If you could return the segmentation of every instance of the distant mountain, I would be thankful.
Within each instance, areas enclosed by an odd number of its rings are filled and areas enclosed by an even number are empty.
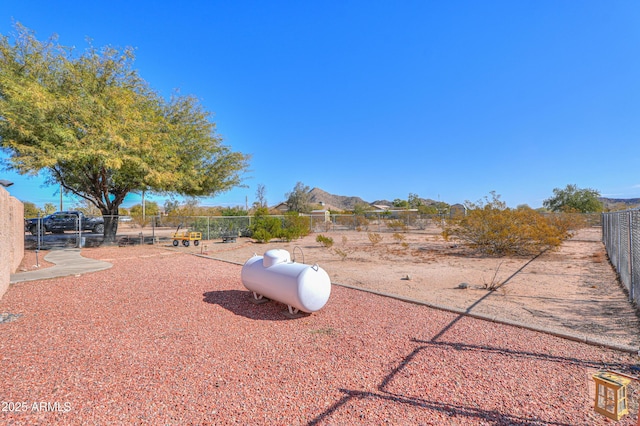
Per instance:
[[[334,195],[318,188],[314,188],[309,191],[310,199],[309,201],[313,204],[323,204],[325,208],[337,210],[353,210],[357,204],[370,204],[359,197]]]
[[[622,210],[634,208],[640,206],[640,198],[621,199],[601,197],[600,199],[603,203],[606,210]]]
[[[323,203],[325,208],[333,210],[345,210],[343,211],[353,210],[355,206],[359,204],[378,205],[392,206],[394,202],[386,200],[377,200],[373,202],[368,202],[357,196],[344,196],[331,194],[319,188],[314,188],[309,191],[310,197],[310,202],[313,204],[318,204]],[[423,205],[430,205],[437,202],[431,199],[426,199],[420,198]]]
[[[386,200],[382,199],[371,202],[366,201],[359,197],[355,196],[344,196],[331,194],[319,188],[314,188],[309,191],[311,204],[323,204],[323,207],[332,210],[339,210],[346,211],[353,210],[356,205],[360,204],[393,206],[393,201]],[[622,210],[640,207],[640,198],[620,199],[614,198],[600,197],[600,201],[602,201],[606,210]],[[430,205],[438,202],[431,199],[426,199],[420,198],[423,205]]]

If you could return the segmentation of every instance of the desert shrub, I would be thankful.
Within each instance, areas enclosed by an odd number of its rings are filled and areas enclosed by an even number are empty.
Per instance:
[[[258,208],[254,216],[254,220],[250,228],[252,238],[261,243],[269,242],[272,238],[277,238],[282,236],[282,221],[276,217],[270,216],[267,208]]]
[[[407,227],[406,223],[402,220],[394,219],[396,220],[391,220],[387,222],[387,227],[395,231],[406,231]]]
[[[394,241],[395,239],[397,243],[398,241],[399,243],[404,241],[406,237],[402,234],[396,232],[396,233],[393,234]]]
[[[334,242],[332,238],[330,237],[325,237],[324,235],[320,234],[316,237],[316,242],[320,243],[324,247],[328,248],[332,247]]]
[[[363,230],[368,230],[368,229],[370,222],[364,215],[354,215],[354,221],[355,229],[359,232]]]
[[[253,239],[260,243],[266,243],[270,241],[270,240],[274,238],[273,235],[270,234],[267,229],[263,228],[260,228],[253,231],[252,236]]]
[[[372,245],[375,246],[382,241],[383,237],[378,233],[374,233],[370,232],[368,233],[368,237]]]
[[[343,261],[347,258],[348,254],[348,251],[336,248],[332,251],[334,251],[334,253],[338,255],[341,259]]]
[[[485,198],[487,202],[469,203],[471,208],[467,211],[467,215],[450,219],[445,225],[443,231],[443,237],[448,240],[454,238],[486,255],[502,256],[507,255],[530,255],[537,254],[546,249],[556,248],[567,238],[571,235],[570,228],[571,222],[564,219],[559,215],[544,215],[530,208],[518,209],[508,209],[496,194],[492,192],[492,199]]]
[[[285,214],[284,221],[284,226],[282,230],[281,237],[288,241],[292,241],[293,240],[309,234],[311,229],[309,228],[310,222],[308,218],[300,215],[296,212],[289,212]]]

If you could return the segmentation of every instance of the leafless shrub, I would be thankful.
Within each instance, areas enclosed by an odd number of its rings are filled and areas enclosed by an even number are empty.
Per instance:
[[[488,282],[483,278],[483,288],[488,290],[490,291],[494,291],[498,289],[501,285],[502,284],[498,279],[498,273],[502,264],[502,262],[500,262],[496,268],[494,272],[493,276],[489,282]]]

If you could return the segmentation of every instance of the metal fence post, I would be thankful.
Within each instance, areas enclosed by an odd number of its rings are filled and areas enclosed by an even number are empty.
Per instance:
[[[634,257],[633,234],[633,216],[634,216],[633,212],[630,212],[629,217],[629,262],[630,284],[629,292],[631,300],[635,300],[635,289],[636,283],[634,279],[634,261],[635,255]]]

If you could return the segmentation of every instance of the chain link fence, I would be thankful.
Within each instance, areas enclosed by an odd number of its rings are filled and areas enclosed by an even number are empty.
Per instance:
[[[103,232],[105,228],[113,225],[117,226],[116,243],[137,244],[150,244],[169,241],[174,233],[183,232],[200,232],[203,240],[212,240],[231,237],[250,237],[252,233],[252,225],[255,220],[254,216],[166,216],[162,215],[141,217],[121,216],[80,217],[76,214],[58,213],[53,215],[25,221],[25,244],[28,249],[44,249],[58,247],[94,247],[104,244]],[[415,212],[371,212],[363,214],[330,214],[322,212],[321,214],[310,214],[302,215],[308,222],[309,232],[324,233],[355,230],[369,232],[401,232],[425,230],[428,226],[441,223],[445,217],[440,215],[426,215]],[[286,227],[287,215],[271,215],[282,221],[282,226]]]
[[[619,275],[621,282],[627,290],[631,301],[640,307],[640,210],[628,210],[619,212],[603,213],[602,225],[603,227],[603,239],[609,259]]]
[[[410,230],[423,230],[432,223],[439,223],[443,219],[438,215],[426,215],[412,212],[405,214],[389,214],[375,212],[358,215],[352,214],[302,214],[308,221],[309,231],[317,232],[348,231],[352,230],[378,232],[394,232]],[[209,240],[231,235],[242,237],[251,237],[251,226],[254,220],[254,216],[209,216],[185,217],[159,216],[151,218],[145,228],[153,227],[160,228],[174,227],[176,231],[186,229],[195,232],[202,232],[203,238]],[[285,227],[286,215],[270,215],[281,220]]]

